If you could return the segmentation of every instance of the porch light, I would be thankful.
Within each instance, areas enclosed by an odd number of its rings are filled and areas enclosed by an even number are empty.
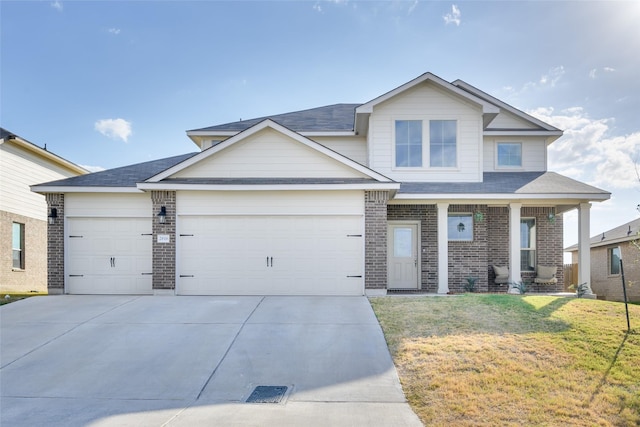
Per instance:
[[[159,219],[159,223],[163,225],[166,221],[166,208],[167,207],[163,206],[160,208],[160,212],[157,215]]]
[[[474,214],[474,218],[476,222],[482,222],[484,218],[484,214],[480,211],[476,211]]]
[[[55,224],[55,221],[57,217],[57,208],[51,208],[50,213],[48,216],[48,223],[51,225]]]
[[[461,222],[457,225],[457,228],[458,232],[462,233],[465,229],[465,225]]]
[[[556,219],[556,216],[554,212],[552,211],[550,211],[547,216],[548,221],[552,223],[554,223]]]
[[[601,237],[601,241],[605,239],[605,233],[603,232]]]

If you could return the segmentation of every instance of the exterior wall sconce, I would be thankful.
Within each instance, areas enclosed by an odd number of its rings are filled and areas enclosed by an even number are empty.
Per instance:
[[[550,211],[547,216],[548,221],[552,223],[554,223],[556,219],[556,216],[554,212],[552,211]]]
[[[160,212],[157,215],[159,219],[159,223],[161,224],[165,224],[166,220],[166,208],[167,207],[163,206],[160,208]]]
[[[465,230],[465,226],[461,221],[457,226],[458,233],[459,231],[460,233],[464,231]]]
[[[601,241],[605,239],[605,233],[603,232],[601,237]]]
[[[57,208],[51,208],[50,213],[48,216],[48,224],[52,225],[55,224],[55,221],[58,215],[57,214]]]
[[[477,222],[482,222],[484,219],[484,215],[482,212],[478,211],[477,210],[474,214],[474,220]]]

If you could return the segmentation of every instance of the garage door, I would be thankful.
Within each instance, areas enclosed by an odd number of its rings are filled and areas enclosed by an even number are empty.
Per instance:
[[[152,247],[151,220],[147,218],[69,218],[67,224],[67,271],[66,292],[73,294],[152,294]]]
[[[188,295],[362,295],[364,290],[363,281],[363,220],[362,215],[284,216],[185,216],[180,218],[179,248],[177,293]]]

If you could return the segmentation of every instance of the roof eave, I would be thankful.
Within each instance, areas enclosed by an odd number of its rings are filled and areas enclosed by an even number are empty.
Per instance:
[[[57,186],[35,185],[30,187],[32,192],[41,194],[60,193],[141,193],[142,191],[135,187],[129,187],[131,186],[124,187],[102,186]]]

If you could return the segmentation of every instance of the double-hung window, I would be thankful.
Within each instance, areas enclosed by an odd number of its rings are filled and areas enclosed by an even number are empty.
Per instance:
[[[536,225],[535,218],[522,218],[520,225],[521,249],[521,271],[535,271],[536,261]]]
[[[12,253],[13,261],[12,268],[25,270],[25,258],[24,254],[25,250],[24,231],[24,224],[18,223],[12,223]]]
[[[457,124],[456,120],[430,120],[430,167],[455,167],[457,164]]]
[[[497,143],[497,166],[507,168],[517,168],[522,166],[522,143]]]
[[[395,167],[422,167],[422,120],[397,120],[395,123]]]
[[[620,248],[618,247],[608,248],[609,260],[609,275],[620,275]]]

